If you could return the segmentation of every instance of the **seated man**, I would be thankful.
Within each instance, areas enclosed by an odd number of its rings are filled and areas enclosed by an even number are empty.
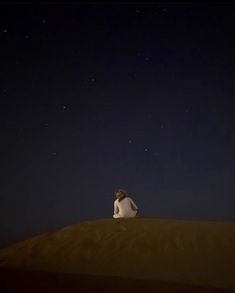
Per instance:
[[[136,216],[138,208],[131,198],[130,198],[125,190],[121,189],[120,189],[115,192],[115,194],[117,199],[115,200],[114,205],[114,213],[113,218],[131,218]]]

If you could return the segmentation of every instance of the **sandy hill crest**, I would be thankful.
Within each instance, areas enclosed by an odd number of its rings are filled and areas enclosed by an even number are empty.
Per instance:
[[[50,233],[46,233],[20,242],[0,250],[0,267],[5,268],[24,268],[34,270],[95,275],[125,277],[130,278],[159,280],[235,290],[235,223],[225,222],[209,222],[174,220],[148,219],[134,218],[136,219],[107,219],[78,223]]]

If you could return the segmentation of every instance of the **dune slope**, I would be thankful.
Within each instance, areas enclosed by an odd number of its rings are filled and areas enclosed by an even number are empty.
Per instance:
[[[221,288],[235,290],[235,223],[217,222],[208,222],[173,220],[149,219],[135,218],[137,219],[107,219],[85,222],[66,227],[56,231],[40,235],[15,244],[0,251],[0,268],[15,268],[53,272],[93,275],[103,277],[121,277],[133,279],[156,280],[189,284],[214,288]]]

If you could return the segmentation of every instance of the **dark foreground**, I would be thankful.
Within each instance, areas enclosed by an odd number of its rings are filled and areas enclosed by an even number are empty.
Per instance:
[[[154,280],[144,280],[130,279],[115,277],[92,276],[72,274],[56,273],[37,271],[33,271],[18,269],[0,269],[0,292],[3,293],[11,292],[38,293],[60,293],[64,292],[69,293],[77,292],[81,293],[94,292],[110,293],[123,292],[140,293],[147,292],[163,292],[161,293],[170,292],[181,292],[210,293],[224,293],[235,292],[235,291],[213,288],[207,288],[199,286],[185,284],[166,282]]]

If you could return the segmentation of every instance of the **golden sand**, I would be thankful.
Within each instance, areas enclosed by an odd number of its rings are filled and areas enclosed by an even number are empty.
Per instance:
[[[222,288],[235,290],[235,223],[227,222],[210,222],[136,218],[132,219],[106,219],[84,222],[69,226],[56,231],[40,235],[20,242],[0,250],[0,268],[22,268],[41,271],[92,275],[103,277],[119,277],[149,280],[159,280],[169,282],[175,282],[215,288]]]

